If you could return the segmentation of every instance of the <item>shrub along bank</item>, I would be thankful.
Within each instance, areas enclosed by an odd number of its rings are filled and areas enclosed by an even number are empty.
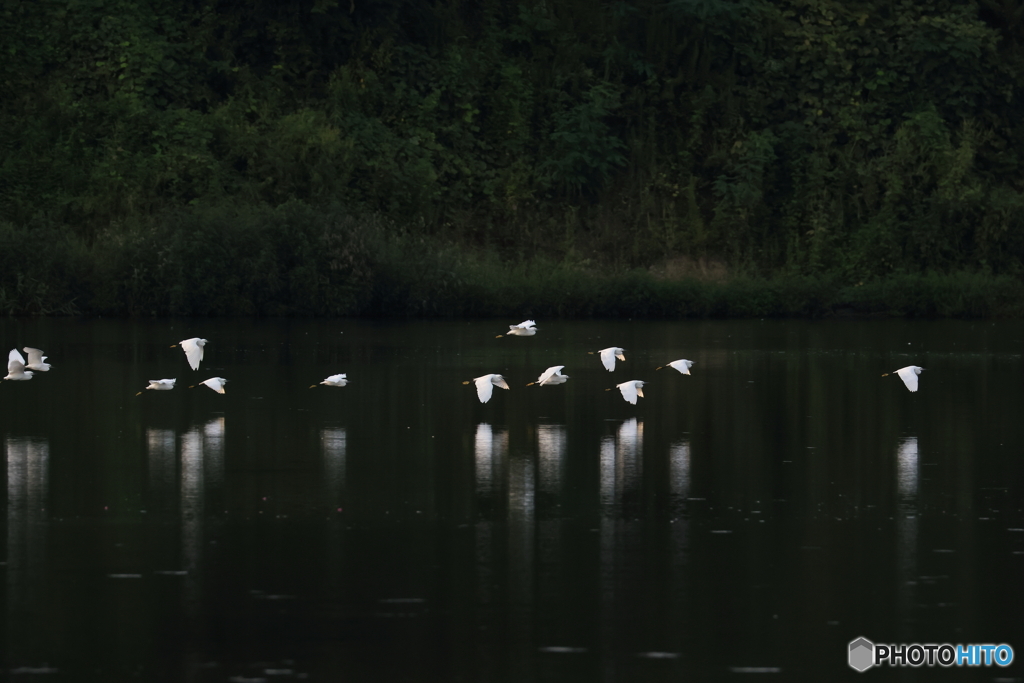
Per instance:
[[[470,249],[424,233],[421,225],[402,226],[376,215],[358,217],[337,206],[315,207],[298,201],[279,205],[225,205],[168,212],[153,220],[108,229],[89,244],[61,226],[38,224],[20,227],[0,222],[0,315],[26,315],[217,316],[221,315],[376,316],[627,317],[667,318],[754,316],[902,315],[907,316],[1018,316],[1024,314],[1024,284],[1014,277],[981,272],[899,273],[861,282],[849,282],[836,275],[781,274],[768,278],[739,272],[707,280],[696,276],[669,278],[649,269],[601,266],[582,259],[502,258],[494,250]]]

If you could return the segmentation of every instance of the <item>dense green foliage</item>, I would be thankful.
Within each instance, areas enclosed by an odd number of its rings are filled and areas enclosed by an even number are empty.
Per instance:
[[[501,309],[566,315],[819,314],[836,310],[878,310],[925,314],[1009,313],[1024,276],[1024,37],[1022,0],[871,0],[841,3],[824,0],[525,0],[521,3],[405,0],[166,0],[0,0],[0,311],[217,314],[490,313]],[[681,257],[724,264],[731,276],[722,282],[674,281],[642,270]]]
[[[590,262],[540,257],[512,264],[493,251],[468,251],[378,217],[357,219],[335,205],[315,208],[299,201],[276,206],[192,208],[162,213],[159,219],[142,225],[103,231],[90,246],[52,226],[36,225],[26,228],[0,223],[0,314],[215,315],[354,315],[606,317],[814,316],[877,313],[914,316],[1024,316],[1024,283],[1013,276],[959,272],[947,274],[902,274],[851,285],[838,275],[779,274],[770,279],[748,275],[707,278],[670,278],[647,269],[605,269]]]

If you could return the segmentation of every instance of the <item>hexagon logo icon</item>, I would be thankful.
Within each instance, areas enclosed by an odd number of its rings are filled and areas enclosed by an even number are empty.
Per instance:
[[[873,666],[874,644],[870,641],[862,637],[860,637],[849,643],[848,662],[850,667],[859,672],[862,672]]]

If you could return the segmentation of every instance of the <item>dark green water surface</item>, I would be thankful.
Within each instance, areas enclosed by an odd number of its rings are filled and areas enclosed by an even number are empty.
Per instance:
[[[514,320],[439,322],[3,319],[1,348],[44,348],[54,368],[27,382],[1,383],[0,438],[5,456],[0,647],[4,677],[19,681],[412,681],[521,682],[737,680],[1023,680],[1024,644],[1024,323],[939,321],[541,322],[533,338],[494,338]],[[1008,643],[1018,654],[1009,668],[874,669],[859,675],[847,666],[847,643],[861,635],[877,643]],[[511,387],[483,405],[462,381],[491,372],[504,374]],[[197,335],[210,339],[202,367],[194,373],[172,343]],[[882,374],[912,364],[926,367],[918,394]],[[636,407],[606,389],[632,378],[649,382]],[[627,360],[609,374],[589,351],[624,346]],[[550,365],[565,365],[563,386],[525,387]],[[226,395],[187,386],[214,376],[229,378]],[[655,367],[684,356],[696,362],[690,377]],[[174,391],[135,393],[161,377],[179,379]],[[341,371],[351,380],[345,388],[307,387]]]

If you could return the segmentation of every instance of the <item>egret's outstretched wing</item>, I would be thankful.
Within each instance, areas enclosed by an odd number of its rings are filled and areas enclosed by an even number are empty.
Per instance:
[[[605,368],[610,372],[614,370],[615,366],[616,358],[621,361],[625,361],[624,350],[615,346],[600,350],[600,358]]]
[[[493,385],[491,382],[491,376],[487,375],[474,380],[476,386],[478,397],[481,403],[487,403],[491,398],[493,391]]]
[[[321,383],[330,386],[344,387],[348,382],[346,373],[333,375],[327,378]]]
[[[915,366],[907,366],[896,371],[896,373],[902,380],[910,392],[918,392],[919,375],[922,368]]]
[[[24,347],[23,350],[28,356],[28,362],[26,363],[26,367],[31,370],[46,372],[51,368],[51,365],[45,362],[47,356],[43,355],[43,351],[39,349],[28,347]]]
[[[12,349],[9,355],[8,370],[8,374],[2,379],[9,380],[30,380],[33,375],[32,371],[26,369],[24,359],[16,349]]]
[[[631,404],[636,405],[638,397],[643,397],[642,389],[644,382],[637,380],[632,380],[616,385],[625,400]]]
[[[224,394],[225,392],[224,386],[228,380],[220,377],[215,377],[206,380],[200,383],[207,386],[211,389],[220,394]]]
[[[492,395],[494,385],[507,390],[509,388],[504,378],[499,374],[489,374],[473,379],[476,386],[479,400],[483,403],[488,402]]]
[[[537,383],[543,385],[554,377],[561,374],[560,371],[564,368],[564,364],[560,366],[553,366],[546,369],[538,378]]]
[[[176,379],[164,379],[154,380],[148,380],[149,384],[144,390],[168,390],[173,389],[176,381]],[[143,391],[139,391],[136,396],[142,395]]]
[[[509,332],[504,336],[532,336],[536,334],[537,330],[535,321],[531,320],[527,320],[517,325],[509,325]]]
[[[12,371],[12,367],[19,370],[23,370],[26,362],[25,359],[17,349],[12,349],[9,355],[8,371]]]
[[[691,374],[689,368],[693,366],[694,362],[686,359],[681,359],[668,363],[668,365],[682,374],[689,375]]]
[[[193,370],[197,370],[201,361],[203,360],[204,352],[204,347],[208,340],[196,337],[178,342],[184,352],[190,366]]]

